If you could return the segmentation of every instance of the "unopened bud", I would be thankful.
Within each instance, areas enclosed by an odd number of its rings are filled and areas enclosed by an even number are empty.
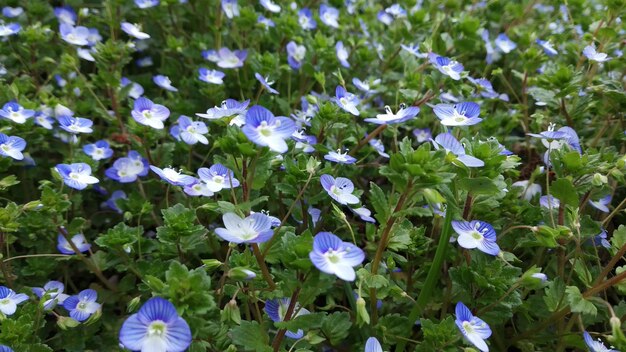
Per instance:
[[[79,325],[81,323],[74,319],[69,317],[59,316],[57,321],[57,325],[63,330],[67,330],[69,328],[73,328]]]
[[[235,280],[250,280],[255,278],[256,277],[256,273],[249,269],[241,267],[237,267],[230,270],[227,275],[231,278]]]
[[[140,296],[138,296],[134,298],[127,304],[127,311],[128,313],[132,313],[137,310],[138,307],[140,303]]]
[[[356,301],[357,325],[361,326],[364,324],[368,324],[370,323],[370,319],[369,314],[366,308],[366,304],[365,300],[361,297],[359,297]]]
[[[203,266],[206,270],[211,271],[216,269],[220,267],[223,263],[216,259],[205,259],[207,260],[202,260]]]
[[[599,173],[595,173],[593,176],[592,180],[592,184],[595,186],[601,186],[607,184],[608,180],[607,176],[603,175]]]

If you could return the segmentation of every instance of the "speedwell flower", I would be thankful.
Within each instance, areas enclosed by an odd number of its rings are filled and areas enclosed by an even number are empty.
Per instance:
[[[78,250],[78,251],[82,253],[88,251],[91,246],[86,240],[85,236],[82,234],[77,234],[71,237],[71,241]],[[63,254],[71,255],[76,253],[71,245],[63,235],[59,234],[57,238],[57,249]]]
[[[8,136],[4,134],[0,133],[0,156],[4,156],[12,158],[16,160],[23,160],[24,157],[22,153],[26,146],[26,141],[20,137],[14,136]]]
[[[216,60],[217,66],[224,68],[237,68],[242,67],[247,57],[247,50],[236,50],[232,51],[227,48],[221,48],[217,53]]]
[[[208,128],[204,122],[196,121],[192,121],[188,116],[181,115],[178,120],[178,124],[172,127],[171,132],[174,137],[185,142],[186,144],[193,145],[199,142],[206,145],[209,143],[207,138],[204,135],[208,133]]]
[[[162,105],[154,103],[149,99],[140,96],[135,102],[131,114],[134,120],[140,124],[148,126],[157,129],[164,129],[164,122],[169,117],[170,113],[169,109]]]
[[[349,242],[344,242],[337,236],[329,232],[320,232],[313,238],[313,250],[308,254],[312,262],[320,271],[329,274],[333,274],[345,281],[354,281],[357,276],[353,267],[361,264],[365,258],[365,254],[361,249]]]
[[[447,126],[467,126],[474,125],[482,121],[478,116],[480,112],[480,106],[473,102],[465,102],[457,104],[437,104],[433,109],[433,111],[440,120],[442,125]]]
[[[596,201],[591,200],[590,198],[589,203],[589,204],[593,206],[595,208],[605,213],[609,213],[610,211],[608,207],[611,203],[612,197],[610,194]]]
[[[128,92],[128,96],[129,96],[134,99],[137,99],[144,94],[144,90],[142,86],[139,84],[135,82],[130,81],[127,77],[122,77],[120,83],[120,87],[125,87],[130,84],[130,89]]]
[[[57,304],[63,304],[65,300],[69,297],[68,295],[63,293],[64,291],[64,284],[58,281],[50,281],[45,284],[43,288],[39,287],[33,287],[32,290],[37,297],[41,299],[45,296],[46,300],[43,303],[43,308],[46,310],[50,310],[54,308]]]
[[[354,94],[347,92],[345,88],[341,86],[336,86],[336,95],[334,100],[337,104],[340,107],[344,110],[356,116],[360,114],[357,108],[357,106],[360,102],[359,98]]]
[[[463,146],[451,133],[444,133],[438,135],[433,142],[434,147],[437,149],[442,148],[451,153],[456,155],[458,161],[459,161],[468,167],[480,167],[484,166],[484,162],[481,160],[470,155],[467,155]]]
[[[198,175],[199,177],[211,192],[218,192],[223,189],[227,189],[239,187],[240,183],[234,176],[233,171],[227,168],[221,164],[216,164],[208,168],[202,168],[198,169]]]
[[[366,342],[364,352],[383,352],[382,346],[381,345],[379,341],[374,337],[370,337]]]
[[[298,70],[301,66],[306,54],[306,47],[303,45],[299,45],[294,42],[295,41],[291,41],[287,44],[286,48],[288,56],[288,63],[293,70]]]
[[[21,124],[25,123],[27,119],[28,119],[35,115],[35,110],[25,109],[15,101],[10,101],[4,105],[0,111],[0,117],[8,119],[16,123]]]
[[[450,59],[446,57],[440,56],[434,53],[429,53],[429,61],[442,73],[448,76],[454,80],[460,80],[461,76],[460,74],[463,72],[464,66],[458,62]]]
[[[594,44],[586,46],[583,50],[583,55],[589,59],[590,60],[598,62],[605,62],[611,59],[606,53],[603,53],[597,52],[595,45],[592,45]]]
[[[496,37],[495,42],[496,47],[501,51],[506,54],[510,52],[516,48],[517,44],[511,40],[509,38],[505,33],[501,33]]]
[[[469,309],[462,302],[458,302],[455,309],[456,318],[455,323],[465,338],[476,347],[483,352],[488,352],[489,348],[485,341],[487,339],[491,336],[492,332],[488,324],[479,318],[473,315]]]
[[[260,0],[260,4],[266,9],[271,12],[275,13],[279,13],[281,11],[281,7],[275,3],[271,0]]]
[[[308,8],[304,8],[298,11],[298,22],[303,30],[312,30],[316,28],[317,24],[310,9]]]
[[[198,72],[199,76],[198,75],[199,80],[209,83],[216,84],[220,85],[224,83],[222,79],[226,76],[223,72],[216,70],[210,70],[206,68],[199,68]]]
[[[113,154],[113,150],[110,147],[108,142],[104,140],[100,140],[93,144],[84,145],[83,149],[84,153],[91,157],[92,159],[97,161],[110,158]]]
[[[385,106],[385,114],[379,114],[374,118],[368,118],[364,119],[364,121],[380,125],[385,124],[390,124],[401,123],[415,118],[420,111],[419,107],[413,106],[407,107],[403,104],[400,104],[400,109],[394,114],[389,106]]]
[[[191,176],[185,175],[178,171],[172,168],[164,168],[162,169],[150,164],[150,169],[154,172],[163,180],[173,185],[178,186],[187,186],[192,184],[195,182],[195,178]]]
[[[326,192],[335,200],[341,204],[345,205],[350,204],[355,204],[359,203],[359,199],[353,195],[354,187],[353,183],[349,179],[341,177],[333,178],[331,175],[323,174],[320,179],[322,185]]]
[[[141,31],[141,27],[139,25],[127,22],[122,22],[121,25],[121,29],[130,36],[141,40],[150,38],[150,35],[146,33]]]
[[[222,0],[221,3],[222,10],[223,10],[227,18],[231,19],[234,17],[238,17],[240,13],[239,14],[239,9],[238,5],[237,0]]]
[[[350,66],[349,62],[347,60],[349,56],[349,54],[342,41],[338,41],[335,46],[336,52],[337,57],[341,65],[347,68],[351,67]]]
[[[209,108],[204,114],[200,113],[196,113],[197,116],[208,119],[213,120],[231,116],[235,116],[231,122],[231,124],[234,124],[238,126],[242,126],[245,121],[245,117],[250,100],[246,100],[242,102],[232,99],[227,99],[222,102],[220,106],[216,106],[213,108]]]
[[[550,41],[544,41],[540,39],[536,39],[536,43],[541,46],[544,51],[544,53],[550,57],[552,57],[558,54],[558,51],[555,49]]]
[[[79,26],[75,27],[72,25],[64,23],[60,23],[60,34],[62,39],[68,43],[75,45],[80,46],[88,45],[89,29],[83,26]]]
[[[284,320],[286,314],[291,301],[290,298],[283,298],[279,299],[272,299],[266,301],[264,310],[268,315],[272,321],[276,322],[280,322]],[[310,314],[310,312],[305,308],[300,307],[298,303],[296,303],[291,318],[292,319],[302,315]],[[299,339],[303,337],[304,333],[302,329],[299,329],[295,332],[291,331],[287,331],[285,334],[288,338]]]
[[[185,352],[191,343],[192,339],[191,331],[189,326],[183,318],[179,316],[173,304],[167,300],[159,297],[153,297],[146,302],[139,310],[138,312],[130,316],[123,324],[119,334],[119,338],[121,345],[130,350],[146,352],[150,351],[159,352]]]
[[[96,302],[97,298],[97,292],[92,289],[88,289],[81,291],[78,295],[70,296],[65,300],[63,305],[65,309],[69,311],[70,317],[80,322],[87,320],[90,316],[96,312],[101,308],[100,304]]]
[[[279,153],[283,153],[287,151],[288,147],[285,141],[296,131],[296,125],[292,120],[286,117],[280,116],[274,116],[268,109],[258,105],[251,108],[246,115],[245,126],[241,129],[248,139],[254,143],[261,146],[268,146],[271,150]]]
[[[333,7],[324,4],[320,5],[319,15],[322,22],[328,26],[338,29],[339,27],[338,20],[339,14],[339,10]]]
[[[80,117],[66,116],[58,116],[59,127],[68,132],[73,134],[84,133],[92,133],[93,131],[92,127],[94,122],[89,119]]]
[[[68,186],[75,189],[80,190],[84,189],[90,184],[95,184],[100,181],[95,177],[91,176],[92,169],[88,164],[84,163],[75,163],[73,164],[58,164],[55,168],[56,170],[62,178],[64,183]]]
[[[540,205],[545,208],[548,209],[558,209],[560,206],[560,199],[556,198],[551,195],[547,195],[540,197]]]
[[[138,8],[144,9],[154,7],[159,5],[159,0],[134,0],[134,1]]]
[[[338,163],[343,164],[351,164],[355,163],[357,159],[351,156],[346,153],[341,153],[341,149],[336,151],[329,151],[325,156],[324,154],[324,159],[329,161]]]
[[[541,185],[534,183],[530,183],[529,180],[518,181],[513,183],[510,187],[524,188],[520,196],[520,197],[528,201],[531,201],[535,195],[539,194],[540,195],[542,191]]]
[[[222,216],[225,228],[219,228],[215,229],[215,233],[221,238],[227,241],[239,244],[242,243],[262,243],[267,241],[273,236],[272,221],[268,216],[262,213],[254,213],[245,218],[242,218],[234,213],[227,213]]]
[[[255,73],[255,77],[269,93],[274,94],[279,94],[279,92],[275,89],[270,86],[276,82],[272,81],[269,81],[269,76],[265,77],[258,73]]]
[[[168,76],[161,75],[157,75],[153,77],[153,82],[163,89],[173,92],[177,92],[178,90],[176,87],[172,86],[171,80],[170,80]]]
[[[8,18],[14,18],[19,16],[24,12],[22,7],[14,7],[6,6],[2,8],[2,15]]]
[[[612,349],[607,348],[599,339],[595,341],[587,331],[583,331],[583,337],[586,344],[589,348],[590,352],[618,352],[618,350]]]
[[[482,252],[492,255],[498,255],[500,249],[496,242],[496,233],[493,227],[489,224],[482,221],[474,220],[469,222],[465,221],[452,221],[452,226],[456,233],[459,235],[457,241],[461,247],[468,249],[478,248]]]
[[[25,294],[20,293],[20,294],[15,293],[13,290],[4,286],[0,286],[0,312],[7,316],[14,314],[17,309],[17,305],[20,304],[29,299],[29,297]]]
[[[105,171],[105,175],[110,178],[121,183],[127,183],[136,181],[139,176],[147,176],[149,168],[148,160],[144,158],[136,151],[130,151],[127,157],[120,158],[115,161],[112,167],[111,167]]]

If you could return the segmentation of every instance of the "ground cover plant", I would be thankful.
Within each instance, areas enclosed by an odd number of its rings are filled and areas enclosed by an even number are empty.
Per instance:
[[[0,28],[0,351],[367,351],[626,351],[626,260],[626,159],[625,30],[623,0],[514,1],[330,0],[326,1],[160,0],[49,1],[4,0]]]

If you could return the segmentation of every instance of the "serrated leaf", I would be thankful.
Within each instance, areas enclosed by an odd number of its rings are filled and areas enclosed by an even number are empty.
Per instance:
[[[240,325],[232,329],[229,333],[233,343],[243,348],[244,351],[267,352],[273,351],[269,344],[269,336],[256,321],[242,321]]]
[[[578,287],[574,286],[567,286],[565,290],[567,299],[567,301],[569,304],[572,312],[577,313],[587,314],[593,316],[597,316],[597,309],[593,303],[583,297]]]

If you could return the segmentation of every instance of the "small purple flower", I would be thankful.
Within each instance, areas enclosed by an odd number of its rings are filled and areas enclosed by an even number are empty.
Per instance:
[[[485,341],[487,339],[491,336],[492,332],[488,324],[479,318],[473,315],[469,309],[462,302],[458,302],[455,309],[456,318],[455,323],[465,338],[473,345],[483,352],[488,352],[489,348]]]
[[[593,206],[595,208],[605,213],[609,213],[610,211],[608,207],[611,203],[612,199],[612,197],[610,194],[596,201],[590,200],[589,199],[589,204]]]
[[[73,134],[84,133],[92,133],[93,131],[92,127],[94,122],[89,119],[84,118],[80,117],[66,116],[58,116],[59,127],[68,132]]]
[[[2,10],[2,15],[8,18],[14,18],[19,16],[24,12],[22,7],[13,7],[5,6]]]
[[[309,254],[309,258],[316,268],[325,273],[335,275],[339,278],[345,281],[354,281],[357,276],[353,267],[360,265],[365,258],[365,254],[361,249],[349,242],[344,242],[337,236],[329,232],[320,232],[313,238],[313,249]]]
[[[347,60],[349,56],[349,54],[342,41],[338,41],[335,46],[336,52],[337,57],[341,65],[347,68],[351,67],[350,66],[349,62]]]
[[[4,286],[0,286],[0,312],[7,316],[13,315],[16,311],[18,305],[28,300],[30,298],[25,294],[18,294],[11,289]]]
[[[159,104],[154,104],[151,100],[141,97],[134,101],[134,106],[131,114],[133,118],[137,123],[157,129],[164,129],[164,122],[169,117],[170,113],[168,108]]]
[[[239,244],[244,243],[262,243],[267,241],[273,236],[272,223],[271,219],[266,215],[262,213],[254,213],[245,218],[243,218],[234,213],[225,213],[222,218],[225,228],[219,228],[215,229],[215,233],[222,239],[230,242]]]
[[[482,39],[485,43],[486,53],[486,60],[487,64],[491,64],[493,61],[494,50],[490,40],[489,37],[489,31],[486,29],[484,29],[481,34]]]
[[[176,87],[172,86],[171,81],[168,76],[161,75],[157,75],[153,77],[153,82],[163,89],[173,92],[177,92],[178,90]]]
[[[381,140],[375,139],[370,139],[369,144],[376,150],[379,155],[385,158],[389,158],[390,157],[389,154],[385,153],[385,149],[383,144]]]
[[[496,37],[495,42],[496,47],[501,51],[506,54],[517,48],[517,44],[509,39],[509,38],[505,33],[501,33]]]
[[[10,101],[4,105],[0,111],[0,117],[8,119],[16,123],[21,124],[25,123],[27,119],[32,118],[35,114],[35,110],[25,109],[20,105],[14,101]]]
[[[440,56],[434,53],[429,53],[429,61],[442,73],[448,76],[454,80],[460,80],[462,71],[463,72],[464,66],[455,60],[451,60],[446,57]]]
[[[283,298],[279,299],[272,299],[266,301],[264,310],[273,322],[280,322],[284,320],[287,311],[291,301],[290,298]],[[301,306],[296,302],[294,309],[294,313],[291,318],[292,319],[302,315],[311,314],[306,308],[299,307]],[[302,329],[299,329],[295,332],[291,331],[287,331],[284,336],[294,339],[299,339],[303,337],[304,333]]]
[[[250,100],[239,102],[233,99],[227,99],[221,103],[221,106],[216,106],[207,110],[206,114],[196,113],[197,116],[209,119],[211,120],[225,118],[223,117],[235,116],[230,123],[232,125],[236,125],[240,127],[244,125],[245,121],[245,117]]]
[[[340,149],[336,151],[329,151],[325,156],[324,154],[324,159],[341,164],[351,164],[355,163],[357,159],[351,156],[346,153],[341,153]]]
[[[239,15],[239,9],[238,5],[237,0],[222,0],[221,3],[222,10],[223,10],[227,18],[231,19],[234,17],[238,17]]]
[[[171,131],[172,135],[176,135],[181,140],[185,142],[186,144],[193,145],[199,142],[206,145],[209,143],[207,138],[204,135],[208,133],[208,128],[204,122],[196,121],[192,121],[188,116],[181,115],[178,120],[178,125],[173,126]]]
[[[69,6],[64,6],[62,7],[58,7],[54,8],[54,14],[57,18],[60,23],[64,23],[70,25],[75,25],[77,19],[77,15],[73,8]]]
[[[444,133],[438,135],[433,142],[435,149],[442,148],[451,153],[457,156],[457,160],[459,161],[468,167],[480,167],[484,166],[484,162],[481,160],[472,156],[466,154],[465,150],[462,144],[450,133]]]
[[[59,234],[57,238],[57,249],[63,254],[70,255],[77,254],[74,250],[71,245],[63,235]],[[83,253],[87,251],[91,248],[91,244],[87,243],[85,236],[82,234],[75,234],[71,239],[71,241],[79,251],[79,252]]]
[[[298,11],[298,22],[303,30],[312,30],[316,28],[317,24],[310,9],[308,8],[304,8]]]
[[[353,183],[349,179],[341,177],[334,178],[327,174],[323,174],[320,179],[322,185],[325,190],[334,200],[343,205],[352,204],[359,204],[359,199],[351,193],[355,192]]]
[[[243,66],[245,61],[247,57],[247,50],[238,50],[232,51],[227,48],[221,48],[217,53],[217,66],[223,68],[238,68]]]
[[[531,201],[535,195],[540,195],[542,191],[541,185],[529,182],[529,180],[523,180],[512,183],[511,187],[524,188],[520,196],[520,197],[528,201]]]
[[[159,5],[159,0],[134,0],[136,6],[142,9],[145,9],[157,6]]]
[[[110,198],[105,202],[102,204],[105,206],[112,210],[113,210],[119,214],[123,213],[121,209],[119,207],[117,202],[121,199],[122,200],[127,200],[128,198],[125,192],[121,190],[117,190],[112,193]]]
[[[53,125],[55,121],[49,114],[49,113],[53,112],[48,108],[43,111],[36,112],[34,116],[34,120],[36,124],[46,129],[51,130],[53,129]]]
[[[7,37],[13,35],[15,35],[20,32],[22,26],[18,23],[7,23],[7,24],[0,22],[0,38]]]
[[[432,137],[431,131],[428,127],[423,129],[414,129],[412,133],[415,136],[418,143],[422,143],[427,141],[431,139]]]
[[[544,53],[550,57],[557,56],[558,52],[549,41],[544,41],[540,39],[536,39],[536,43],[541,46],[544,51]]]
[[[370,337],[366,342],[364,352],[383,352],[382,346],[381,345],[379,341],[374,337]]]
[[[84,145],[83,149],[84,153],[91,157],[92,159],[97,161],[110,158],[113,154],[113,150],[110,147],[109,143],[104,140],[100,140],[93,144]]]
[[[56,170],[62,178],[64,183],[68,186],[75,189],[80,190],[84,189],[90,184],[95,184],[99,182],[99,180],[91,175],[92,170],[88,164],[84,163],[76,163],[72,164],[58,164],[55,168]]]
[[[142,40],[150,38],[150,35],[146,33],[142,32],[141,28],[139,25],[130,23],[128,22],[122,22],[121,25],[121,29],[130,36],[131,36],[137,39]]]
[[[35,295],[42,300],[45,296],[46,301],[43,302],[43,306],[44,310],[51,310],[58,304],[63,304],[64,302],[69,296],[63,293],[64,291],[64,284],[58,281],[50,281],[45,284],[43,288],[39,287],[33,287],[32,290]]]
[[[191,184],[184,187],[183,190],[187,195],[192,196],[202,196],[209,197],[214,195],[214,192],[210,191],[205,183],[198,179],[194,179],[194,183]]]
[[[187,186],[193,184],[196,180],[194,177],[182,174],[181,171],[178,171],[172,168],[164,168],[162,169],[152,165],[150,165],[150,169],[154,172],[163,180],[174,186]]]
[[[364,121],[380,125],[385,124],[390,124],[401,123],[415,118],[420,111],[419,107],[412,106],[407,108],[404,104],[400,104],[400,109],[394,114],[389,106],[385,106],[385,114],[377,114],[376,118],[368,118],[364,119]]]
[[[354,214],[358,215],[361,219],[362,220],[367,222],[374,223],[376,222],[374,218],[372,217],[371,216],[371,211],[368,209],[364,207],[359,207],[361,208],[350,208],[350,209]]]
[[[96,302],[97,298],[97,291],[90,289],[82,290],[78,295],[70,296],[65,300],[63,305],[66,310],[70,313],[70,317],[80,322],[87,320],[91,315],[101,309],[101,305]]]
[[[279,92],[275,89],[270,86],[276,82],[272,81],[269,81],[269,75],[268,77],[264,77],[260,74],[259,73],[255,73],[255,77],[262,85],[262,86],[272,94],[279,94]]]
[[[344,110],[356,116],[359,116],[360,112],[358,111],[357,106],[360,102],[359,98],[354,94],[347,92],[345,88],[341,86],[336,86],[336,95],[334,100],[337,104],[340,107]]]
[[[496,256],[500,253],[500,249],[496,242],[496,233],[493,227],[489,224],[482,221],[474,220],[469,222],[465,221],[452,221],[452,226],[456,233],[459,235],[457,241],[462,248],[471,249],[477,248],[484,253]]]
[[[95,62],[95,59],[92,54],[97,52],[96,51],[95,47],[89,49],[83,48],[77,48],[77,55],[81,58],[87,61],[94,62]],[[75,88],[74,92],[76,93],[78,88]]]
[[[241,129],[248,139],[254,143],[261,146],[268,146],[273,151],[280,153],[284,153],[289,149],[285,141],[296,131],[296,124],[287,117],[279,116],[274,116],[270,111],[263,107],[258,105],[251,108],[246,115],[245,126]]]
[[[226,75],[222,72],[217,70],[210,70],[206,68],[199,68],[198,72],[199,74],[198,78],[200,80],[208,83],[220,85],[224,83],[223,79]]]
[[[153,297],[146,302],[136,313],[127,318],[119,332],[119,340],[121,345],[130,350],[137,351],[180,352],[186,351],[192,341],[191,329],[185,320],[179,316],[173,304],[167,300],[159,297]]]
[[[81,46],[88,45],[89,29],[83,26],[79,26],[75,27],[69,24],[61,23],[59,31],[63,40],[69,43],[74,45]]]
[[[262,25],[267,29],[271,27],[275,27],[275,22],[270,19],[260,14],[256,22]]]
[[[465,102],[453,105],[449,104],[437,104],[433,109],[433,111],[440,120],[442,125],[447,126],[467,126],[474,125],[482,121],[478,116],[480,112],[480,106],[473,102]]]
[[[139,57],[136,61],[136,65],[139,67],[148,67],[153,65],[153,61],[152,57],[148,56],[140,58]]]
[[[602,247],[607,248],[611,248],[611,245],[607,239],[607,233],[605,229],[601,227],[601,231],[598,235],[594,236],[591,240],[591,243],[595,246],[601,245]]]
[[[419,45],[415,44],[411,44],[407,45],[401,44],[401,48],[411,54],[417,57],[418,58],[426,58],[428,57],[428,53],[421,53],[419,49]]]
[[[333,7],[329,6],[325,4],[320,5],[319,15],[322,22],[326,25],[330,27],[338,29],[339,27],[338,20],[339,14],[339,10]]]
[[[560,200],[556,198],[551,195],[547,195],[540,197],[540,204],[543,208],[550,209],[558,209],[560,206]]]
[[[130,81],[128,78],[122,76],[120,84],[121,87],[125,87],[130,84],[130,89],[128,92],[128,96],[129,96],[134,99],[138,99],[140,97],[144,94],[144,88],[139,84],[135,82]]]
[[[583,55],[586,57],[590,60],[598,62],[605,62],[611,59],[606,53],[601,53],[596,51],[596,48],[594,44],[586,46],[583,50]]]
[[[105,171],[105,175],[111,179],[121,183],[127,183],[136,181],[139,176],[143,177],[148,174],[149,167],[148,160],[144,158],[136,151],[130,151],[127,157],[120,158],[115,161],[112,167],[111,167]]]
[[[612,349],[607,348],[599,339],[595,341],[587,331],[583,331],[583,337],[586,344],[589,348],[590,352],[619,352],[618,350]]]
[[[24,158],[22,152],[26,146],[26,141],[20,137],[14,136],[8,136],[4,134],[0,133],[0,156],[8,157],[12,158],[16,160],[23,160]]]
[[[202,168],[198,169],[198,175],[202,181],[211,192],[218,192],[223,189],[227,189],[239,187],[240,183],[234,176],[233,171],[227,168],[221,164],[216,164],[208,168]]]
[[[275,3],[271,0],[260,0],[260,4],[266,9],[271,12],[275,13],[279,13],[281,11],[281,7]]]
[[[294,41],[290,41],[286,47],[288,55],[288,63],[292,69],[297,70],[302,66],[302,62],[305,58],[306,54],[306,47],[303,45],[297,45]]]

